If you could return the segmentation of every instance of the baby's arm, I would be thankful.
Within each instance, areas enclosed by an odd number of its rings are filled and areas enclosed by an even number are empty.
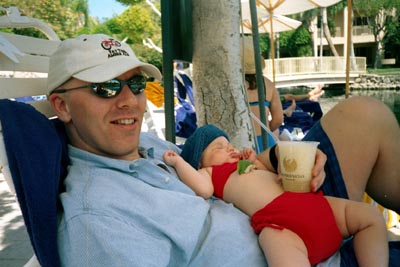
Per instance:
[[[180,156],[176,152],[171,150],[167,150],[163,156],[164,161],[169,165],[175,168],[177,172],[180,179],[196,193],[196,195],[200,196],[206,199],[210,198],[213,194],[214,189],[211,181],[211,177],[205,169],[202,169],[198,171],[195,169]]]
[[[256,153],[253,149],[249,148],[244,148],[241,152],[241,158],[244,159],[251,161],[256,167],[256,169],[265,170],[267,170],[266,166],[260,161],[257,158]]]

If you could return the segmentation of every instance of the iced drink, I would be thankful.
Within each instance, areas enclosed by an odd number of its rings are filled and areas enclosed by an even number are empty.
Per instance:
[[[278,143],[279,149],[279,153],[280,175],[282,179],[283,187],[285,191],[298,192],[311,192],[310,183],[312,176],[311,172],[315,162],[316,149],[319,143],[320,142],[302,141],[281,141]]]

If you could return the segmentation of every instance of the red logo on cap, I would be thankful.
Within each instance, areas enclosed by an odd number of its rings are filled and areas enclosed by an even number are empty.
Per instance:
[[[108,58],[110,58],[116,56],[130,56],[128,52],[122,49],[121,49],[117,47],[121,47],[121,43],[117,40],[111,38],[107,40],[103,40],[101,43],[102,48],[108,51]]]
[[[113,45],[115,47],[120,47],[121,45],[121,43],[117,40],[112,39],[110,38],[109,40],[105,40],[101,42],[101,46],[105,49],[108,50],[112,49]]]

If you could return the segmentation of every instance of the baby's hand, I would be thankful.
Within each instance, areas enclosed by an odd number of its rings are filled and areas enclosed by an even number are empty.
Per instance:
[[[256,160],[256,154],[254,150],[250,148],[244,148],[241,153],[242,160],[243,159],[245,159],[250,161],[254,163]]]
[[[169,165],[174,167],[176,165],[177,161],[180,157],[175,151],[171,150],[167,150],[164,154],[163,157],[164,161]]]

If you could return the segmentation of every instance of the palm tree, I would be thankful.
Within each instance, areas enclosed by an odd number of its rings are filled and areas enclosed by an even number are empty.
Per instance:
[[[333,43],[332,38],[328,24],[327,19],[327,8],[325,7],[321,7],[322,25],[323,31],[326,39],[329,45],[331,51],[334,56],[337,57],[339,56],[338,52],[337,52]]]
[[[72,4],[72,8],[78,15],[78,24],[79,26],[88,27],[89,25],[89,15],[88,0],[74,0]],[[81,17],[83,14],[83,22],[81,18]]]

